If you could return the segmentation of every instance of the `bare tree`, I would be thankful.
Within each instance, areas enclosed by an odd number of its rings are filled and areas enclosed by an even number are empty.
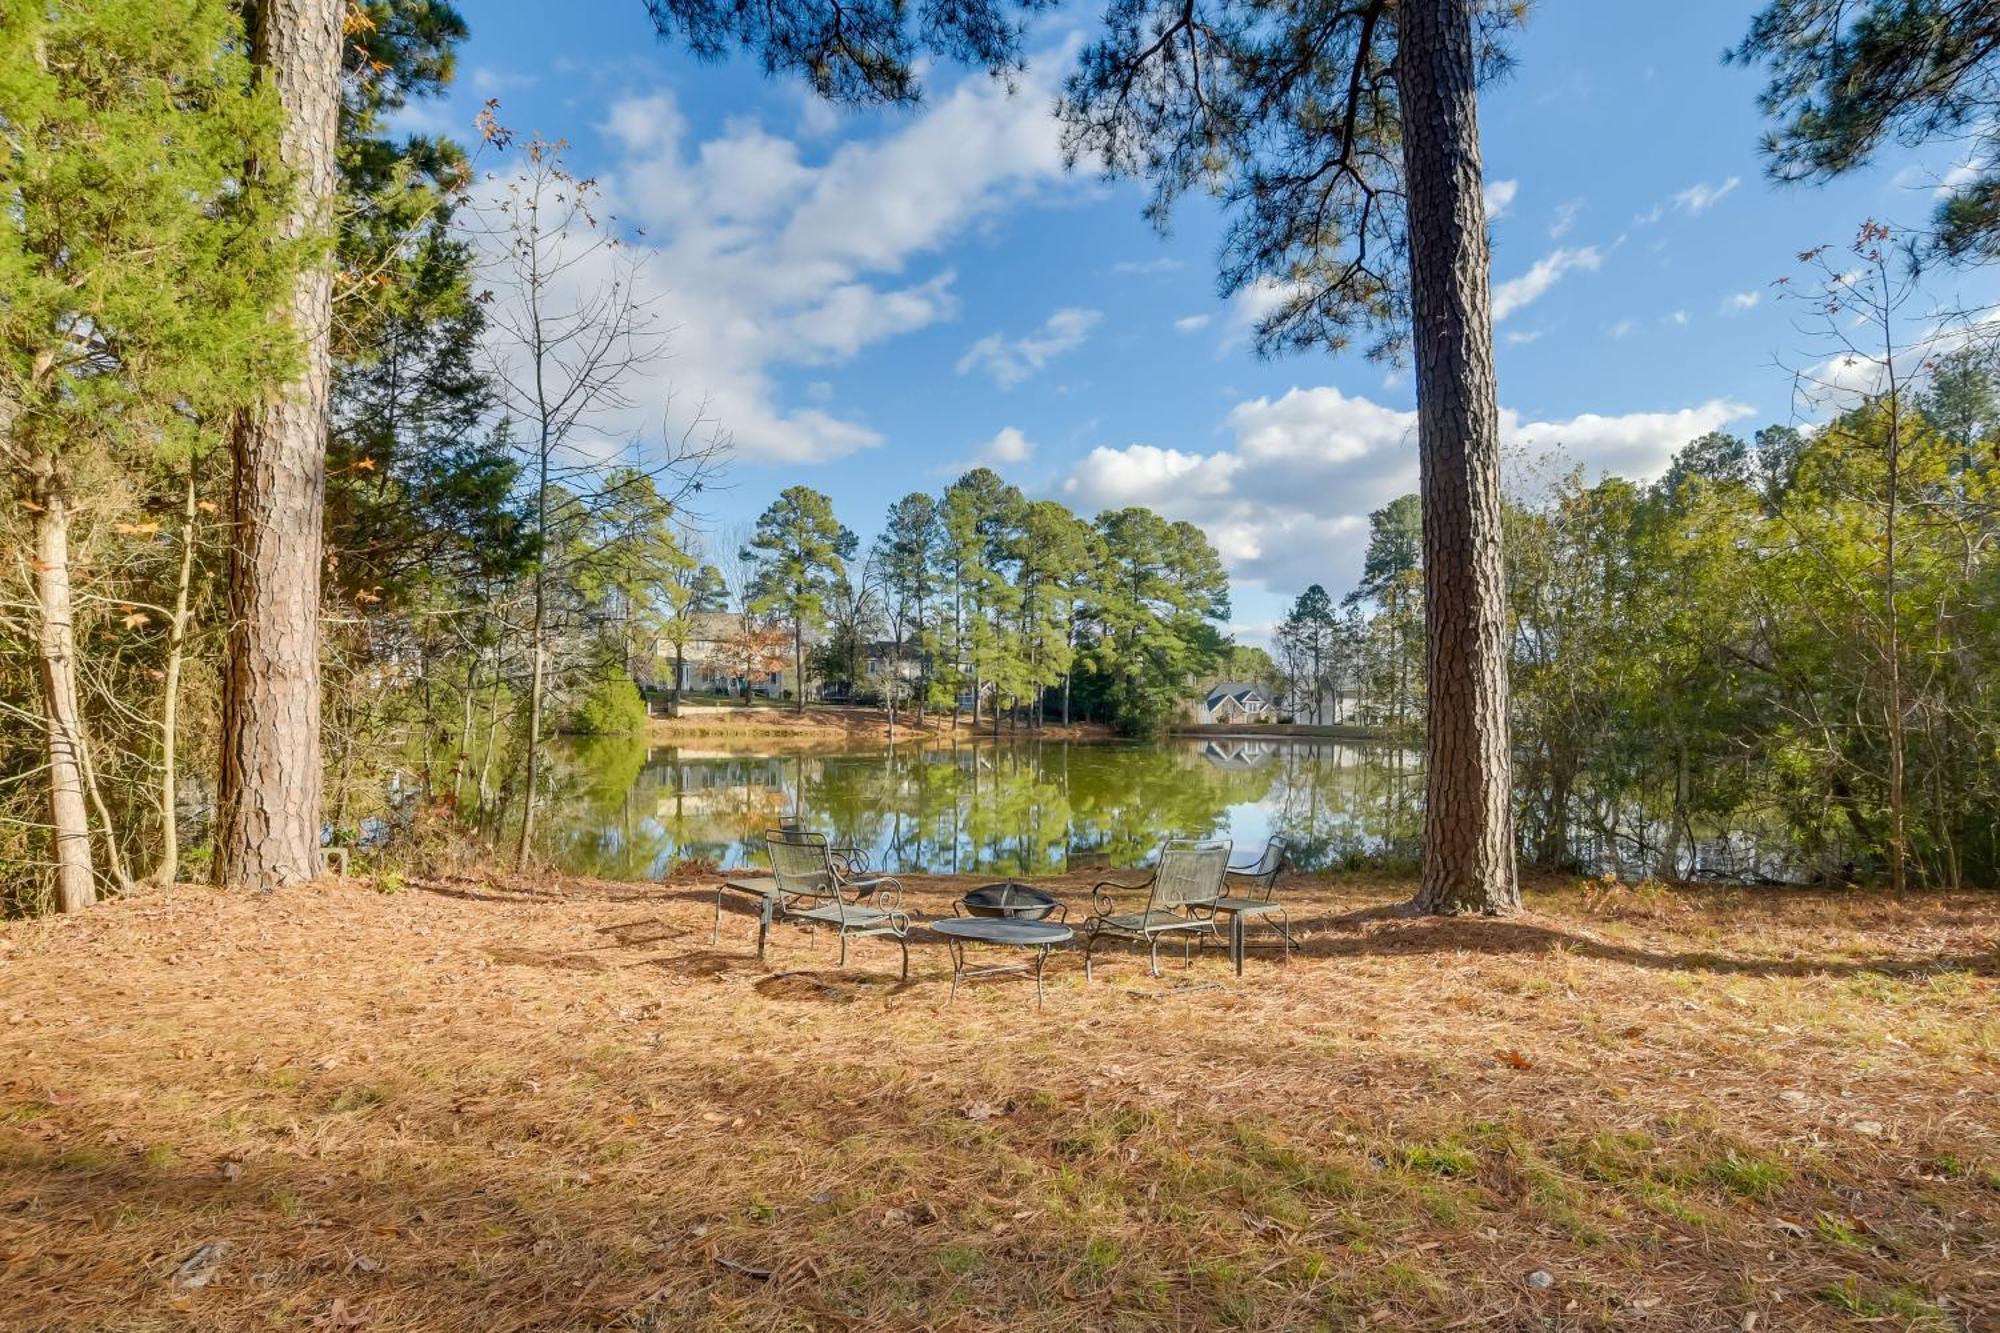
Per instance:
[[[489,315],[494,380],[500,405],[519,433],[514,441],[524,460],[538,553],[531,573],[523,813],[515,849],[516,865],[525,864],[533,837],[558,590],[594,552],[572,546],[584,526],[628,498],[623,489],[651,481],[670,505],[704,488],[727,456],[728,438],[704,411],[648,459],[621,436],[625,419],[638,405],[633,386],[666,356],[670,336],[657,315],[657,299],[642,292],[643,258],[623,245],[609,218],[600,214],[597,187],[567,171],[560,144],[535,137],[525,145],[519,166],[484,203],[472,206],[470,229],[483,244],[494,297]],[[504,146],[505,132],[488,132]]]

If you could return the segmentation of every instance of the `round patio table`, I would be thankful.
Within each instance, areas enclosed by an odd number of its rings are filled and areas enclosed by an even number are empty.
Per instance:
[[[960,980],[1003,975],[1032,976],[1036,986],[1037,1006],[1041,1007],[1043,999],[1042,976],[1050,950],[1073,939],[1073,932],[1067,925],[1014,918],[944,918],[928,924],[930,929],[945,937],[953,961],[953,971],[950,998],[954,1001]],[[1035,951],[1032,964],[997,965],[968,970],[965,965],[965,947],[969,943],[1025,948]]]

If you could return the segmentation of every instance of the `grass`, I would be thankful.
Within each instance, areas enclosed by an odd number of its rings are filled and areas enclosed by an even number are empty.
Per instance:
[[[1994,898],[1537,889],[1521,919],[1424,921],[1391,910],[1407,885],[1368,879],[1284,885],[1305,956],[1255,955],[1239,982],[1217,954],[1154,981],[1135,954],[1111,954],[1087,987],[1072,959],[1054,964],[1044,1011],[1019,984],[974,984],[947,1006],[942,950],[919,933],[910,984],[896,983],[893,947],[864,941],[841,972],[830,944],[781,927],[763,964],[739,914],[710,945],[712,902],[700,877],[653,887],[501,877],[408,883],[391,896],[360,880],[254,900],[192,889],[145,893],[74,919],[8,923],[0,990],[0,1327],[158,1329],[1297,1329],[1491,1327],[1726,1329],[2000,1328],[2000,1003]],[[206,1286],[175,1285],[177,1266],[214,1240],[233,1246]],[[921,918],[944,913],[960,884],[915,879],[909,904]]]

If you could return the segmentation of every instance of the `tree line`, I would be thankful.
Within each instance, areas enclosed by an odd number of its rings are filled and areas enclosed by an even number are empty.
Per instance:
[[[1794,878],[1952,888],[2000,882],[2000,357],[1986,344],[1938,350],[1915,383],[1883,386],[1809,429],[1775,424],[1749,438],[1718,431],[1689,442],[1654,482],[1590,476],[1558,455],[1527,460],[1505,510],[1516,847],[1524,861],[1560,871],[1609,861],[1668,878]],[[1278,673],[1292,697],[1359,696],[1359,720],[1403,739],[1420,732],[1426,692],[1419,631],[1424,589],[1413,496],[1374,513],[1363,579],[1338,605],[1317,585],[1299,596],[1278,634]],[[1839,319],[1874,301],[1869,279],[1840,274]]]
[[[323,837],[361,822],[383,755],[416,739],[454,758],[410,781],[429,796],[480,789],[482,810],[517,802],[524,855],[538,789],[534,763],[551,709],[581,709],[633,664],[635,585],[692,559],[672,536],[728,444],[698,406],[668,428],[665,460],[616,448],[638,405],[623,394],[665,338],[614,255],[607,284],[579,295],[555,278],[596,247],[618,248],[552,144],[535,141],[503,194],[474,197],[468,151],[440,137],[390,135],[387,116],[448,83],[465,24],[447,0],[7,0],[0,7],[0,110],[7,200],[0,248],[0,433],[13,491],[0,528],[10,576],[0,621],[1,870],[66,909],[88,904],[100,883],[174,877],[179,845],[205,847],[216,881],[267,890],[318,874]],[[1507,912],[1516,904],[1510,618],[1476,102],[1528,8],[1510,0],[1367,0],[1324,13],[1245,0],[1115,0],[1057,107],[1073,157],[1151,182],[1157,221],[1197,184],[1223,202],[1222,288],[1271,294],[1259,346],[1412,356],[1417,390],[1427,798],[1421,908]],[[1770,0],[1732,58],[1768,66],[1773,175],[1814,180],[1855,168],[1887,141],[1922,142],[1968,130],[1990,150],[1996,42],[1988,8],[1934,0]],[[1033,0],[907,6],[892,0],[758,7],[703,0],[645,0],[658,35],[708,59],[739,49],[835,102],[909,104],[933,55],[1004,75],[1020,66]],[[996,546],[990,530],[954,542],[947,688],[969,674],[975,698],[1045,700],[1054,665],[1080,649],[1119,716],[1157,713],[1156,663],[1175,663],[1181,610],[1147,558],[1108,563],[1126,582],[1060,645],[1067,590]],[[1918,852],[1924,730],[1910,712],[1936,663],[1909,661],[1903,561],[1888,555],[1880,636],[1892,875]],[[1947,262],[1990,257],[2000,228],[1988,153],[1949,184],[1922,254]],[[1884,528],[1919,532],[1931,509],[1896,498]],[[477,150],[509,144],[489,110]],[[1898,442],[1888,492],[1905,494]]]
[[[881,699],[893,731],[900,709],[922,722],[935,712],[973,727],[1101,720],[1130,735],[1158,731],[1176,717],[1194,680],[1215,670],[1232,649],[1219,624],[1229,613],[1229,584],[1218,554],[1199,528],[1136,506],[1082,518],[1056,500],[1030,499],[987,467],[968,471],[936,495],[915,491],[890,505],[879,534],[867,548],[835,517],[829,497],[804,485],[790,487],[760,516],[741,549],[744,658],[767,670],[773,656],[769,637],[762,658],[750,645],[773,632],[790,648],[796,706],[803,709],[808,679]],[[727,586],[719,570],[708,586]]]

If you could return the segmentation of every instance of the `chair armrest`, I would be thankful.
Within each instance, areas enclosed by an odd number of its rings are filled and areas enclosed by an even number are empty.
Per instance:
[[[1115,890],[1128,893],[1149,887],[1150,880],[1135,884],[1113,881],[1102,881],[1092,887],[1092,915],[1100,917],[1111,915],[1115,908],[1115,900],[1107,890]]]
[[[858,890],[855,901],[871,896],[879,906],[900,907],[903,889],[899,881],[892,876],[884,875],[846,881],[844,887]]]
[[[1268,901],[1273,893],[1277,876],[1277,872],[1255,872],[1230,868],[1225,871],[1225,886],[1232,880],[1246,882],[1251,889],[1256,890],[1261,898]]]

